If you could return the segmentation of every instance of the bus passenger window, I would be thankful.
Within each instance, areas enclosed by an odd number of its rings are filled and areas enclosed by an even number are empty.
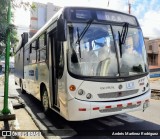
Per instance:
[[[46,49],[46,33],[42,34],[39,38],[39,49],[38,60],[41,61],[45,61],[46,59],[46,54],[47,56]]]
[[[39,38],[39,49],[43,48],[46,44],[45,38],[47,37],[45,37],[46,35],[47,34],[42,34]]]
[[[31,44],[30,51],[30,63],[29,61],[30,64],[35,63],[36,63],[36,41],[35,41]]]
[[[40,52],[40,59],[38,60],[43,61],[47,60],[46,59],[46,47],[42,48],[39,52]]]
[[[25,50],[24,55],[25,55],[24,58],[24,65],[28,65],[29,63],[29,56],[30,46],[29,48]]]

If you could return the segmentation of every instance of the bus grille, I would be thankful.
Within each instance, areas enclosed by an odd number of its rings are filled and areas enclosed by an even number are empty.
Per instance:
[[[98,110],[102,113],[109,112],[114,112],[121,111],[125,109],[130,109],[135,108],[139,106],[140,106],[140,104],[138,105],[134,104],[136,105],[133,105],[125,107],[121,107],[109,108]]]
[[[138,92],[138,89],[134,89],[136,90],[123,91],[119,92],[114,92],[106,93],[98,94],[98,97],[101,98],[116,98],[128,96],[135,94]]]

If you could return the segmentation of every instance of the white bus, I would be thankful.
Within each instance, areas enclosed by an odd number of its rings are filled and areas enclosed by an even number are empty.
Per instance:
[[[66,7],[57,12],[28,42],[26,32],[22,36],[22,42],[17,49],[15,57],[15,71],[16,83],[20,85],[22,92],[25,91],[30,93],[41,101],[45,112],[50,108],[57,112],[66,119],[70,121],[78,121],[91,119],[113,115],[138,110],[145,110],[149,105],[149,100],[151,93],[149,82],[149,73],[147,61],[147,57],[144,43],[142,31],[136,17],[131,15],[115,11],[105,9],[77,7]]]

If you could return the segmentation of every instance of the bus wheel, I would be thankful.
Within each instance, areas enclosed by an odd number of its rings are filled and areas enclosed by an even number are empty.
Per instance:
[[[41,100],[44,113],[47,113],[49,109],[49,101],[48,94],[46,89],[44,89],[42,93],[42,95]]]

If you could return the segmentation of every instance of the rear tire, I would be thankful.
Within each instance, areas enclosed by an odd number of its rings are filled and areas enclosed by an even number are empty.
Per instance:
[[[44,88],[42,92],[42,94],[41,101],[44,113],[47,113],[49,109],[49,102],[48,93],[46,89]]]

